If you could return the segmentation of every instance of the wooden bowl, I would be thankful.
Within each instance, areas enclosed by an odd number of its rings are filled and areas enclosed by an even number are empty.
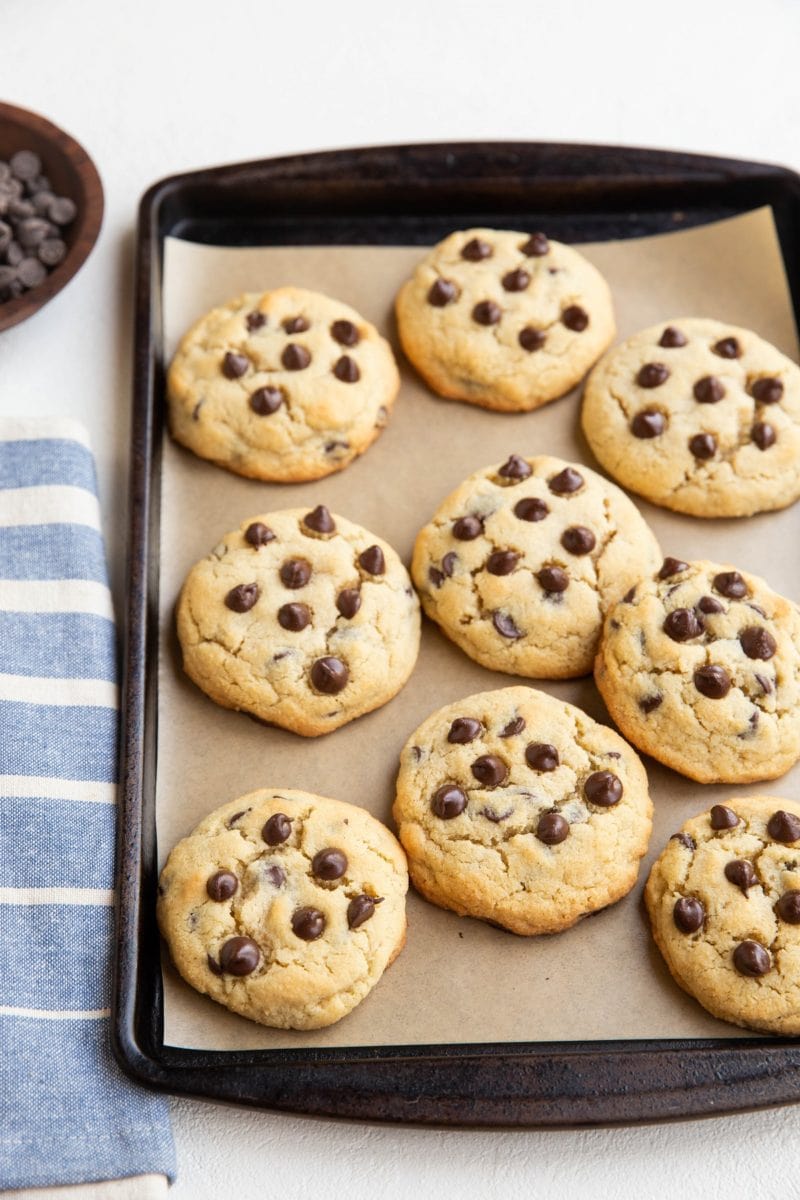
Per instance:
[[[7,160],[20,149],[33,150],[42,160],[42,172],[50,179],[54,194],[71,198],[77,206],[77,214],[72,223],[64,228],[61,235],[68,246],[63,261],[50,271],[42,283],[13,300],[0,303],[0,331],[17,324],[35,313],[67,285],[86,260],[96,241],[101,227],[104,204],[102,184],[94,164],[82,146],[64,131],[38,114],[0,102],[0,160]]]

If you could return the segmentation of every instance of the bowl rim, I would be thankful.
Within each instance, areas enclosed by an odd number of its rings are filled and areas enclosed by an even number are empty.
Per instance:
[[[60,153],[67,157],[79,179],[86,198],[78,217],[82,222],[79,234],[63,261],[51,271],[43,282],[16,299],[0,303],[0,332],[16,325],[31,316],[45,305],[68,284],[81,268],[95,245],[101,228],[104,211],[104,191],[97,168],[85,148],[66,131],[38,113],[0,100],[0,126],[6,121],[29,128],[41,138],[56,144]]]

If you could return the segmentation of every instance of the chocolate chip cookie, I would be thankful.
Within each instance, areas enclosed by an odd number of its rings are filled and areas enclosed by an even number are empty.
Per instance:
[[[636,754],[616,733],[592,720],[579,709],[528,687],[518,686],[469,696],[434,713],[414,732],[403,749],[393,814],[408,858],[412,883],[427,899],[456,913],[485,919],[523,935],[558,932],[624,896],[634,884],[650,836],[652,808],[645,771]]]
[[[206,314],[183,338],[168,372],[169,423],[173,436],[196,454],[241,475],[272,481],[292,482],[318,479],[346,466],[375,440],[388,418],[399,387],[399,376],[390,346],[370,323],[346,304],[315,292],[288,287],[261,294],[246,294]]]
[[[250,518],[191,569],[181,592],[177,610],[177,626],[185,671],[214,701],[307,736],[323,734],[387,702],[402,688],[416,663],[420,632],[419,605],[407,572],[393,548],[370,532],[319,505],[312,510],[290,509]]]
[[[236,1013],[267,1026],[308,1030],[327,1026],[346,1016],[371,990],[405,943],[405,899],[408,883],[405,855],[390,831],[362,808],[297,790],[260,789],[216,809],[172,850],[161,874],[157,909],[159,925],[178,971],[190,985]]]
[[[630,500],[617,488],[586,467],[548,456],[526,458],[512,454],[506,462],[475,472],[446,499],[417,537],[411,571],[427,614],[472,658],[490,669],[539,678],[571,678],[591,671],[606,608],[629,588],[632,582],[655,568],[661,558],[656,539]]]
[[[607,616],[595,667],[595,680],[611,715],[623,733],[638,748],[685,775],[701,782],[749,782],[774,778],[786,772],[800,756],[800,613],[793,603],[772,591],[762,579],[734,568],[705,561],[686,562],[667,557],[659,571],[635,585]]]
[[[586,384],[582,420],[587,440],[602,466],[620,483],[657,504],[681,512],[708,517],[733,517],[786,507],[800,497],[800,367],[751,331],[706,319],[680,317],[634,335],[609,352],[593,370]]]
[[[615,327],[609,286],[594,266],[575,249],[549,239],[542,233],[526,233],[477,228],[453,233],[430,251],[398,294],[396,305],[399,335],[406,354],[431,388],[443,396],[501,411],[516,412],[532,410],[564,394],[577,383],[613,340]]]
[[[644,892],[654,938],[676,982],[715,1016],[749,1028],[786,1035],[800,1035],[800,804],[770,796],[736,797],[688,821],[670,840],[653,867]]]

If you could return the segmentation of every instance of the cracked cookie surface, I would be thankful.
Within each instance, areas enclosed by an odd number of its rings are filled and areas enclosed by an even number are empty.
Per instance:
[[[598,461],[620,483],[657,504],[681,512],[708,517],[744,516],[785,507],[800,497],[800,367],[753,332],[709,319],[677,318],[638,333],[610,351],[593,370],[586,384],[582,415],[583,430]]]
[[[443,396],[501,411],[530,411],[564,394],[575,385],[609,345],[615,330],[610,288],[595,267],[574,248],[548,239],[545,235],[477,228],[451,234],[431,250],[399,292],[396,302],[399,335],[405,352],[430,387]]]
[[[558,932],[622,897],[633,887],[650,836],[652,809],[645,770],[636,754],[616,732],[598,724],[579,709],[528,687],[519,686],[471,695],[434,713],[414,732],[403,749],[393,813],[408,860],[412,883],[427,899],[458,914],[484,919],[524,935]]]
[[[241,1016],[277,1028],[312,1029],[332,1024],[348,1014],[371,990],[405,943],[405,901],[408,879],[404,853],[389,830],[360,807],[296,790],[258,789],[215,810],[172,850],[161,873],[157,911],[159,925],[178,971],[190,985]]]
[[[249,518],[189,571],[177,605],[177,627],[185,672],[210,698],[222,706],[246,711],[265,721],[310,737],[325,733],[389,701],[407,681],[417,660],[420,632],[419,604],[401,560],[387,542],[320,505],[313,510],[288,509]]]
[[[200,456],[241,475],[267,480],[292,482],[317,479],[345,467],[371,444],[385,425],[399,388],[399,375],[389,343],[360,314],[342,302],[309,290],[287,287],[264,293],[247,293],[205,315],[184,336],[169,368],[167,383],[170,429],[175,439]]]
[[[800,1034],[800,805],[792,801],[761,795],[732,799],[686,822],[671,839],[653,866],[644,893],[655,940],[676,982],[715,1016],[749,1028],[786,1035]]]
[[[800,755],[800,614],[796,605],[772,591],[762,579],[729,566],[700,561],[688,563],[668,557],[659,572],[635,585],[607,616],[595,667],[595,680],[613,720],[636,747],[688,777],[703,782],[749,782],[774,778],[786,772]]]
[[[467,655],[490,669],[537,678],[568,678],[590,673],[605,611],[634,581],[656,567],[662,557],[655,537],[630,500],[618,488],[584,466],[548,456],[524,458],[513,454],[505,463],[478,470],[448,496],[416,539],[411,572],[426,612]]]

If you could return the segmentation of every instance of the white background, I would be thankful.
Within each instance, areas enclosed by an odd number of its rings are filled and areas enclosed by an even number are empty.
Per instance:
[[[445,0],[192,0],[0,0],[0,98],[40,111],[79,137],[99,164],[108,204],[100,243],[76,281],[36,318],[0,336],[0,411],[7,414],[69,414],[84,420],[93,434],[113,578],[119,597],[123,570],[129,414],[133,229],[138,198],[152,180],[184,169],[314,149],[379,143],[471,139],[565,140],[645,145],[775,161],[800,170],[800,4],[793,0],[550,0],[509,0],[505,3]],[[172,1105],[180,1174],[174,1200],[345,1195],[352,1200],[455,1196],[643,1200],[668,1191],[688,1200],[747,1195],[763,1198],[799,1196],[796,1109],[642,1129],[545,1133],[449,1132],[354,1126],[177,1101]]]

